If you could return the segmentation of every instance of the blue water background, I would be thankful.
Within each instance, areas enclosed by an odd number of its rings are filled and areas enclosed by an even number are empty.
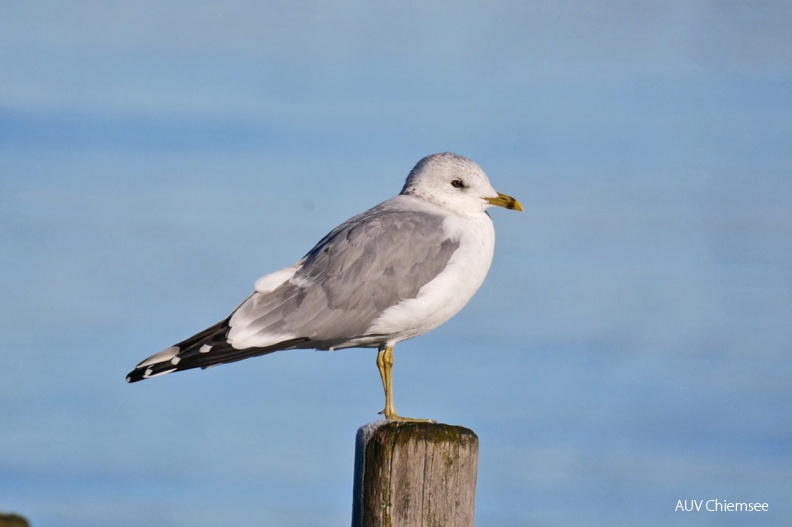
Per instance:
[[[197,527],[221,525],[338,526],[350,523],[355,430],[375,418],[383,403],[372,350],[286,352],[202,372],[188,372],[129,386],[122,378],[139,360],[219,320],[250,292],[256,277],[294,262],[335,224],[397,193],[411,166],[425,154],[450,149],[481,163],[497,190],[519,197],[527,212],[491,211],[498,235],[495,260],[487,281],[467,308],[440,329],[397,347],[394,390],[400,412],[470,427],[480,436],[477,526],[772,526],[792,523],[792,36],[792,5],[787,2],[397,2],[233,2],[3,2],[0,12],[0,509],[23,513],[38,527]],[[769,513],[675,513],[678,500],[767,501]]]

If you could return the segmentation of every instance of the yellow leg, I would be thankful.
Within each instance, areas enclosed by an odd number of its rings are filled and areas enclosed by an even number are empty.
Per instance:
[[[381,346],[378,350],[377,363],[385,394],[385,408],[379,413],[385,416],[386,420],[399,421],[422,422],[435,422],[428,419],[418,419],[402,417],[397,414],[393,402],[392,375],[392,368],[394,363],[393,350],[393,346]]]

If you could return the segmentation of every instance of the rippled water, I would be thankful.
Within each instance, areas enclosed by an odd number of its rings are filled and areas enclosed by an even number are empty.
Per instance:
[[[408,8],[359,7],[356,20],[306,21],[293,12],[225,6],[232,19],[217,18],[209,4],[169,4],[150,14],[127,6],[115,13],[81,6],[69,13],[44,2],[41,12],[23,6],[0,7],[0,157],[0,507],[27,515],[35,527],[154,525],[196,527],[227,523],[294,526],[347,525],[350,517],[355,430],[376,417],[383,401],[372,350],[286,352],[225,367],[126,385],[122,378],[137,361],[221,318],[248,293],[258,275],[292,263],[335,224],[397,192],[414,161],[431,151],[454,150],[480,161],[496,188],[521,199],[526,214],[492,211],[499,239],[492,271],[481,291],[460,315],[433,333],[398,346],[394,388],[399,412],[471,427],[481,439],[477,525],[778,525],[789,521],[792,462],[792,328],[792,178],[792,78],[789,73],[789,9],[782,4],[743,11],[736,7],[668,3],[647,14],[616,3],[600,11],[504,4],[451,15],[431,6],[413,28]],[[678,500],[767,501],[770,513],[674,513]],[[162,21],[183,16],[178,29]]]

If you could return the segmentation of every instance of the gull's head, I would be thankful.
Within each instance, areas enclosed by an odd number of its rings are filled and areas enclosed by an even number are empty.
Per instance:
[[[515,198],[497,192],[491,185],[486,175],[479,165],[471,160],[453,153],[439,153],[427,156],[420,160],[409,174],[401,194],[410,195],[421,198],[461,214],[471,214],[484,212],[489,206],[500,206],[510,209],[522,211],[522,206]]]

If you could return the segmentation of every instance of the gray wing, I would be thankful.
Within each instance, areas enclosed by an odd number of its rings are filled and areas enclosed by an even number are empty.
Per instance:
[[[385,310],[403,299],[415,298],[421,287],[436,277],[446,266],[459,244],[458,240],[449,239],[444,235],[441,216],[425,212],[388,208],[387,202],[342,224],[320,241],[304,258],[301,266],[291,279],[270,293],[254,293],[232,316],[230,323],[233,332],[236,325],[240,341],[269,343],[267,336],[307,339],[300,347],[329,348],[363,337],[373,321]]]
[[[441,216],[426,212],[402,209],[388,201],[338,226],[317,244],[301,261],[297,270],[291,278],[270,292],[253,294],[223,321],[142,361],[126,378],[129,383],[177,371],[228,363],[284,349],[345,347],[378,344],[384,335],[367,335],[366,331],[380,314],[403,299],[415,298],[419,290],[442,271],[459,245],[458,240],[445,238]]]

